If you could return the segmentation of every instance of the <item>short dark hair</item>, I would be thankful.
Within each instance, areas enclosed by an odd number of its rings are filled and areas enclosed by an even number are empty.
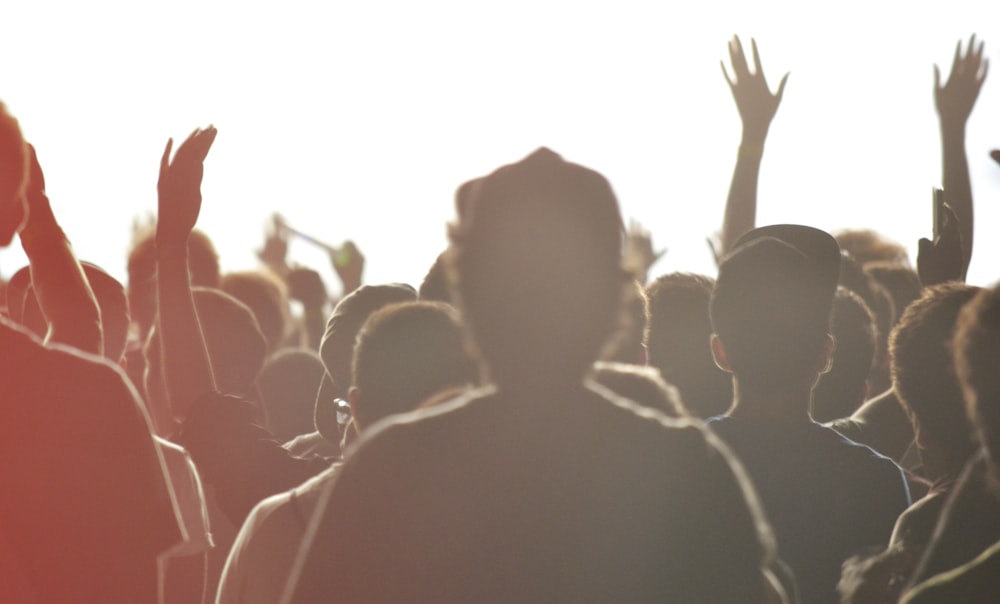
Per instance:
[[[975,298],[964,306],[960,314],[953,343],[957,376],[963,390],[968,413],[976,432],[988,455],[995,484],[1000,484],[1000,374],[997,370],[997,361],[1000,357],[1000,284],[980,291]]]
[[[828,290],[825,277],[817,274],[814,263],[792,245],[772,237],[763,237],[739,246],[722,261],[710,304],[710,312],[715,333],[724,345],[728,361],[735,375],[743,381],[761,385],[786,383],[805,377],[815,364],[828,334],[833,288]]]
[[[914,301],[920,297],[922,288],[917,272],[908,266],[901,264],[881,261],[863,264],[863,270],[885,289],[892,299],[895,312],[895,318],[897,322],[907,307]]]
[[[898,243],[873,230],[867,229],[844,229],[833,234],[841,248],[849,253],[862,264],[866,264],[870,262],[883,261],[905,265],[909,265],[909,258],[905,247]]]
[[[718,367],[713,360],[710,343],[712,329],[709,306],[715,282],[712,278],[699,274],[676,272],[659,277],[647,287],[648,307],[649,312],[645,338],[649,364],[657,368],[668,382],[678,388],[688,410],[698,417],[705,418],[725,413],[732,403],[732,377]]]
[[[372,313],[358,334],[352,366],[353,386],[358,389],[361,408],[354,409],[359,421],[366,427],[388,415],[414,410],[423,401],[442,390],[473,383],[475,375],[474,363],[466,351],[463,331],[456,311],[445,303],[431,302],[405,302],[384,307]]]
[[[841,286],[836,292],[831,319],[831,330],[836,342],[831,369],[821,377],[813,392],[812,416],[815,421],[826,422],[851,415],[861,403],[861,396],[875,357],[877,330],[872,312],[857,294]]]
[[[979,289],[960,283],[946,283],[925,290],[923,296],[908,307],[890,336],[891,371],[894,389],[902,405],[919,424],[921,433],[931,439],[941,449],[950,470],[957,473],[975,448],[970,425],[964,411],[964,399],[955,372],[951,349],[952,340],[961,308],[974,298]]]
[[[321,381],[324,377],[325,371],[322,361],[317,353],[311,350],[302,348],[288,348],[278,352],[268,358],[260,371],[257,383],[269,431],[282,441],[290,440],[296,436],[314,431],[314,400]]]

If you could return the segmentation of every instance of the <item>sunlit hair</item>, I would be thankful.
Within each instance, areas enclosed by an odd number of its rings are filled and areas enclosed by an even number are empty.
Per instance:
[[[862,401],[865,385],[875,358],[877,330],[872,312],[857,294],[841,286],[836,293],[831,318],[831,330],[836,342],[831,369],[826,374],[822,375],[813,392],[812,416],[815,421],[824,422],[849,416],[858,408]]]
[[[715,364],[711,351],[710,338],[712,332],[709,305],[715,281],[707,276],[689,273],[673,273],[659,277],[647,287],[649,314],[645,339],[649,364],[657,368],[668,382],[679,389],[687,409],[697,417],[706,418],[725,413],[732,404],[732,378]]]
[[[901,317],[906,308],[921,295],[921,286],[917,272],[908,266],[891,262],[882,261],[867,263],[863,266],[863,270],[878,282],[889,294],[892,299],[896,321]]]
[[[240,271],[223,274],[220,283],[220,288],[248,306],[254,314],[268,343],[268,350],[273,352],[282,345],[290,320],[289,303],[285,283],[270,272],[256,271]]]
[[[1000,372],[997,367],[1000,356],[1000,284],[979,292],[973,300],[964,306],[960,314],[953,343],[957,376],[962,388],[968,412],[980,441],[988,454],[994,491],[1000,494]]]
[[[862,264],[866,264],[870,262],[886,261],[906,265],[910,264],[908,254],[905,247],[899,243],[887,238],[874,230],[866,229],[844,229],[833,234],[841,248],[849,253]]]
[[[922,297],[909,306],[890,337],[891,370],[894,389],[902,405],[919,425],[922,436],[940,448],[950,471],[957,475],[975,446],[970,425],[965,415],[963,395],[956,377],[951,350],[951,344],[960,312],[980,289],[958,283],[949,283],[926,289]]]
[[[405,302],[380,308],[370,316],[358,334],[352,366],[354,387],[358,390],[356,417],[364,428],[389,415],[414,410],[421,403],[440,391],[474,383],[476,373],[475,366],[465,347],[464,336],[457,312],[447,304],[436,302]]]

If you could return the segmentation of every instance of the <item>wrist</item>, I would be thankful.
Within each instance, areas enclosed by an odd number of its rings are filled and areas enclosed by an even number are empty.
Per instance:
[[[759,162],[762,158],[764,147],[762,139],[760,142],[741,142],[738,151],[738,155],[739,159],[755,160]]]

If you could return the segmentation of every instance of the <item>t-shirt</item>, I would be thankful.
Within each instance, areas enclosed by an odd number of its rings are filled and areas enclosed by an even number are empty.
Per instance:
[[[985,456],[981,452],[968,462],[946,502],[930,543],[911,581],[911,586],[924,581],[935,575],[951,570],[970,561],[994,543],[1000,540],[1000,501],[989,488]]]
[[[478,391],[428,409],[393,417],[369,429],[345,462],[317,511],[314,539],[306,542],[302,573],[291,578],[296,603],[324,603],[332,597],[344,603],[593,602],[762,602],[762,568],[773,563],[768,530],[761,522],[739,468],[720,444],[701,426],[644,409],[596,385],[578,386],[533,395]]]
[[[780,423],[743,417],[724,416],[710,419],[708,426],[726,442],[743,462],[760,496],[777,538],[780,557],[795,571],[802,602],[821,603],[839,602],[836,587],[844,560],[868,547],[884,547],[888,542],[897,518],[909,505],[909,494],[903,472],[894,462],[869,448],[849,440],[834,430],[811,421]]]
[[[102,359],[60,346],[45,346],[20,329],[0,319],[0,532],[4,532],[9,549],[19,561],[40,602],[156,602],[156,555],[182,539],[161,456],[153,441],[148,420],[135,392],[119,369]]]
[[[919,585],[911,591],[901,600],[901,604],[994,604],[1000,600],[1000,541],[972,561],[951,571],[936,576]]]
[[[279,600],[322,489],[335,477],[339,463],[294,489],[265,499],[252,510],[243,525],[231,549],[220,581],[216,604],[273,604]]]

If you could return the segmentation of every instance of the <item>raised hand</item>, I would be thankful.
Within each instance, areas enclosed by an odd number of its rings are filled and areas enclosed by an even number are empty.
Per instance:
[[[625,242],[625,258],[638,279],[645,285],[649,270],[666,252],[666,248],[656,250],[653,244],[651,233],[636,220],[632,219],[629,224]]]
[[[735,36],[728,44],[729,53],[732,66],[733,78],[727,70],[724,61],[720,61],[721,68],[735,100],[743,125],[744,140],[749,138],[763,142],[770,124],[782,99],[783,93],[789,74],[783,76],[775,93],[771,93],[764,74],[755,40],[751,39],[754,67],[751,73],[739,36]]]
[[[942,85],[939,65],[934,64],[935,94],[935,104],[942,123],[942,127],[964,127],[972,111],[988,71],[988,60],[983,57],[984,43],[980,42],[976,46],[976,37],[973,33],[963,55],[961,39],[957,44],[950,73],[947,81]]]
[[[933,242],[926,238],[921,238],[918,242],[917,270],[922,286],[927,287],[951,281],[964,281],[966,266],[963,259],[963,252],[959,221],[955,213],[949,205],[943,204],[941,211],[944,216],[941,231]]]
[[[351,240],[343,242],[339,249],[329,249],[329,256],[334,269],[342,283],[342,296],[345,296],[361,286],[365,262],[365,258],[357,247]]]
[[[158,187],[158,212],[156,238],[158,247],[176,245],[186,246],[188,237],[198,218],[202,201],[201,188],[203,173],[203,163],[218,132],[213,125],[203,129],[197,129],[180,145],[171,162],[170,155],[174,139],[169,139],[161,159]]]
[[[288,229],[281,214],[276,213],[271,217],[271,221],[265,233],[265,240],[264,245],[256,254],[263,264],[279,275],[285,275],[289,270],[287,263],[287,257],[289,242]]]

